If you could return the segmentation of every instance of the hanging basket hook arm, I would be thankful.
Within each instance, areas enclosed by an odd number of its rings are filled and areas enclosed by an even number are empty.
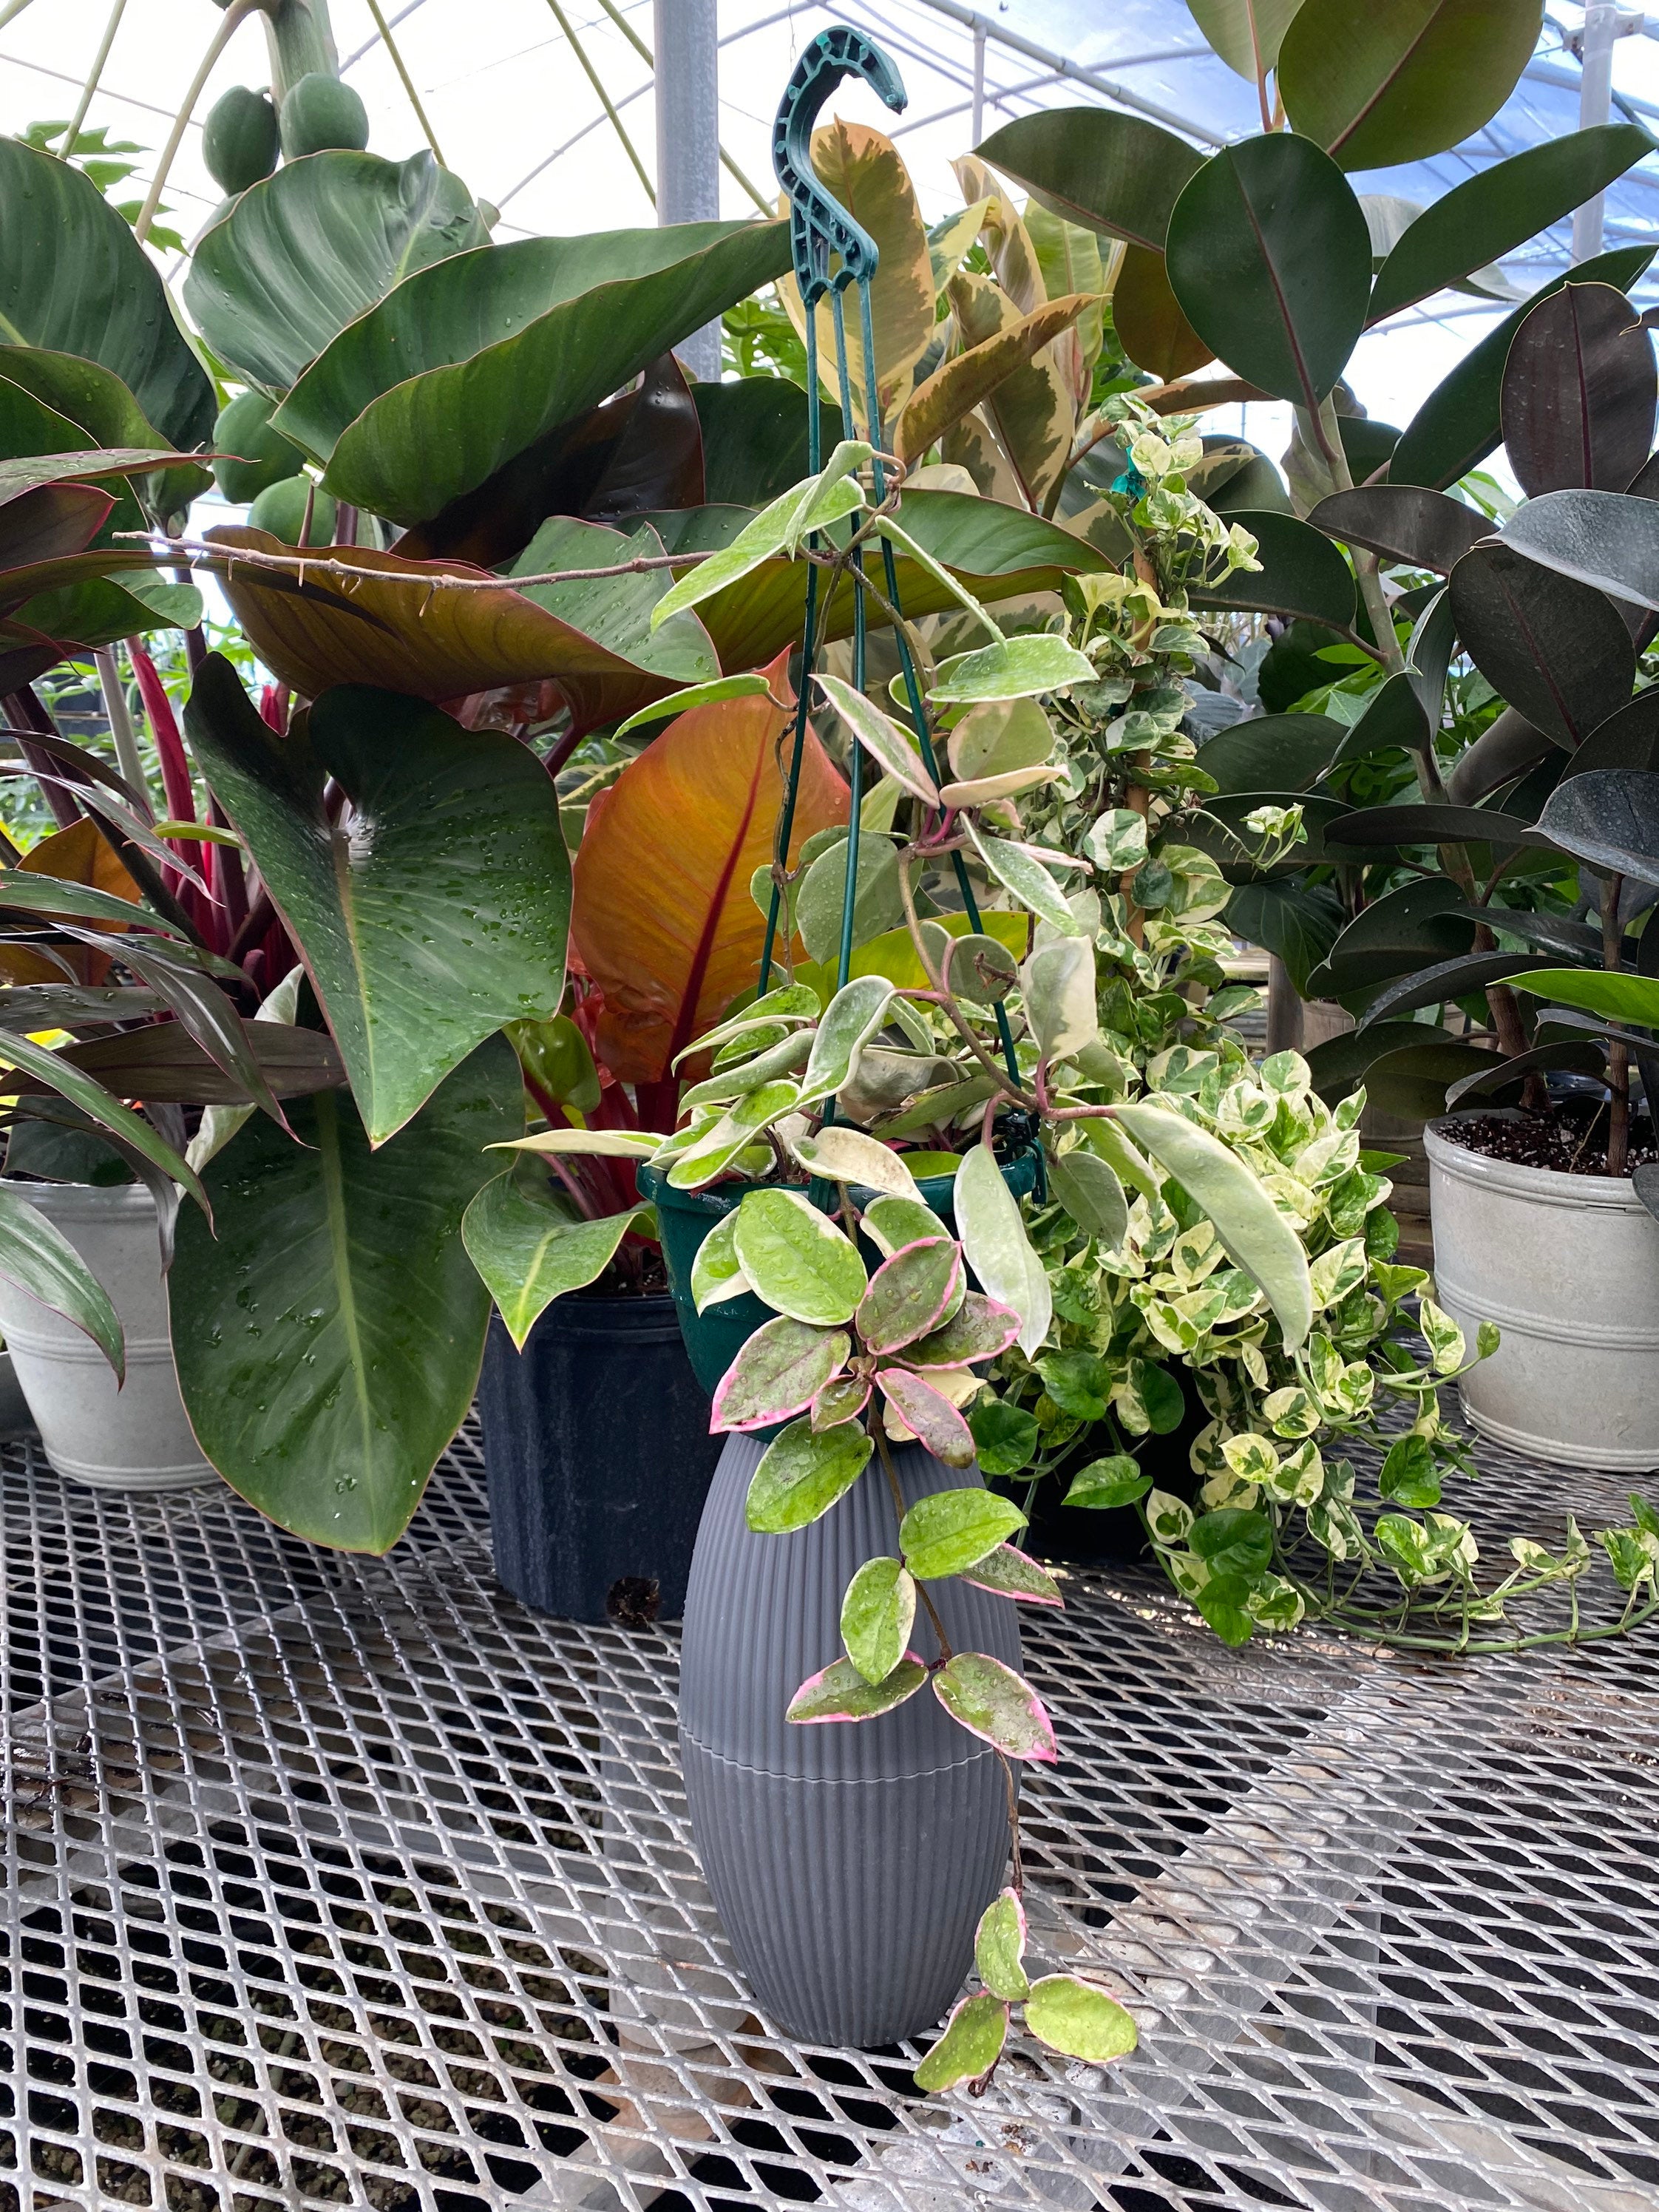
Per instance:
[[[890,111],[902,112],[908,99],[892,61],[864,34],[846,25],[836,25],[811,41],[792,73],[776,117],[773,135],[773,164],[778,181],[789,204],[793,273],[809,313],[825,293],[872,278],[880,258],[875,241],[826,191],[817,178],[811,159],[811,135],[823,106],[838,82],[854,76],[870,84]],[[831,252],[839,257],[840,266],[831,276]]]

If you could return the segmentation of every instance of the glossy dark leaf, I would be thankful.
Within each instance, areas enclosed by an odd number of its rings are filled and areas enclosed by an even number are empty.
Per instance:
[[[1457,912],[1463,896],[1456,883],[1439,876],[1407,883],[1373,902],[1341,931],[1326,961],[1310,975],[1304,996],[1340,995],[1382,984],[1404,973],[1415,972],[1431,962],[1460,957],[1469,951],[1474,926]]]
[[[1635,674],[1635,658],[1627,628],[1603,593],[1583,582],[1551,574],[1507,541],[1478,547],[1463,556],[1451,574],[1449,589],[1459,635],[1474,663],[1498,693],[1539,730],[1568,750],[1629,700]],[[1629,501],[1638,514],[1659,516],[1650,502]],[[1609,498],[1615,495],[1555,495],[1556,499]]]
[[[1228,927],[1246,941],[1260,945],[1282,959],[1300,996],[1312,995],[1309,977],[1328,957],[1344,926],[1343,909],[1335,892],[1328,886],[1268,882],[1244,885],[1234,890],[1225,912]]]
[[[1448,1087],[1471,1074],[1488,1072],[1495,1056],[1484,1048],[1459,1038],[1444,1042],[1408,1046],[1380,1056],[1367,1072],[1365,1088],[1372,1108],[1406,1121],[1420,1122],[1445,1112]]]
[[[1475,510],[1440,493],[1415,486],[1386,484],[1337,493],[1322,500],[1308,518],[1312,525],[1346,544],[1372,551],[1387,561],[1444,574],[1480,538],[1492,534],[1495,525]]]
[[[1552,139],[1477,172],[1431,204],[1410,224],[1390,251],[1374,287],[1367,320],[1375,324],[1503,258],[1576,210],[1651,150],[1649,135],[1633,122],[1601,125]]]
[[[1328,1038],[1308,1050],[1305,1055],[1316,1093],[1332,1106],[1352,1091],[1375,1061],[1395,1051],[1425,1042],[1451,1042],[1449,1030],[1401,1018],[1380,1020],[1369,1026],[1352,1029]]]
[[[1353,0],[1304,0],[1281,42],[1277,81],[1293,126],[1328,148],[1346,170],[1387,167],[1441,154],[1480,130],[1501,108],[1534,51],[1543,14],[1541,0],[1391,0],[1386,5],[1357,9]]]
[[[1452,1112],[1467,1100],[1486,1096],[1516,1084],[1529,1073],[1564,1069],[1583,1074],[1600,1074],[1605,1064],[1603,1053],[1595,1044],[1566,1041],[1547,1043],[1509,1059],[1500,1060],[1492,1069],[1477,1069],[1449,1085],[1445,1097],[1446,1110]]]
[[[1572,489],[1549,493],[1524,503],[1504,527],[1503,542],[1515,553],[1576,584],[1646,608],[1659,609],[1659,502],[1626,493],[1591,489]]]
[[[1430,724],[1421,696],[1421,684],[1411,670],[1389,676],[1373,696],[1361,717],[1352,726],[1331,759],[1332,767],[1395,750],[1420,750],[1427,744]]]
[[[1363,1030],[1376,1022],[1446,1000],[1484,992],[1489,985],[1505,981],[1536,965],[1535,955],[1526,953],[1480,952],[1449,961],[1437,963],[1396,983],[1386,986],[1368,1005],[1358,1024]]]
[[[1538,824],[1558,845],[1602,873],[1631,876],[1644,883],[1659,884],[1659,774],[1650,770],[1600,771],[1583,773],[1564,783],[1547,802]]]
[[[116,503],[112,495],[94,484],[51,483],[21,495],[0,510],[0,563],[8,568],[56,559],[85,550],[97,535]]]
[[[391,1142],[374,1150],[345,1092],[327,1092],[293,1110],[298,1145],[262,1116],[251,1120],[204,1169],[219,1234],[186,1208],[169,1287],[173,1342],[186,1408],[201,1447],[231,1486],[280,1526],[319,1544],[380,1553],[403,1534],[435,1460],[464,1418],[477,1382],[490,1300],[462,1244],[460,1221],[474,1194],[501,1170],[487,1146],[514,1138],[523,1127],[523,1084],[506,1041],[493,1037],[441,1085],[416,1119]]]
[[[1402,434],[1389,462],[1389,481],[1445,489],[1478,465],[1501,442],[1500,398],[1504,369],[1515,334],[1534,305],[1560,289],[1565,276],[1553,279],[1490,331],[1431,392]],[[1604,283],[1626,291],[1645,272],[1656,250],[1650,245],[1616,248],[1579,265],[1572,273],[1575,283]]]
[[[1164,253],[1148,246],[1133,243],[1125,246],[1112,297],[1114,330],[1131,362],[1163,381],[1172,381],[1191,374],[1215,358],[1213,347],[1194,330],[1172,289]]]
[[[214,655],[198,672],[185,717],[190,742],[216,795],[244,839],[283,919],[304,955],[374,1145],[389,1139],[482,1040],[510,1019],[547,1019],[559,1010],[569,906],[568,860],[554,787],[533,753],[498,732],[465,732],[431,706],[367,687],[338,686],[312,706],[305,738],[277,738],[260,719],[228,663]],[[338,818],[331,821],[323,793],[331,775],[345,797]]]
[[[1445,782],[1449,797],[1455,805],[1474,805],[1524,775],[1551,757],[1560,757],[1559,747],[1514,708],[1506,708],[1457,760]]]
[[[1184,189],[1170,218],[1166,251],[1170,286],[1193,328],[1237,374],[1280,398],[1314,411],[1340,375],[1363,328],[1370,286],[1370,238],[1360,205],[1336,164],[1308,137],[1276,134],[1246,139],[1214,154]]]
[[[1584,739],[1563,769],[1563,781],[1594,771],[1659,769],[1659,686],[1650,685],[1598,726]]]
[[[1187,141],[1139,117],[1097,106],[1042,110],[1001,127],[977,149],[981,158],[1035,193],[1042,204],[1066,220],[1154,251],[1163,250],[1174,205],[1203,158]]]
[[[120,494],[111,530],[141,528],[146,518],[133,495],[136,492],[152,513],[164,517],[181,514],[211,483],[210,475],[199,463],[161,469],[173,441],[149,419],[125,381],[113,369],[80,354],[42,345],[0,344],[0,374],[7,387],[3,406],[5,446],[14,454],[49,453],[66,446],[90,450],[149,449],[153,457],[150,465],[129,473],[127,484],[111,483],[109,489]],[[46,417],[50,434],[35,440],[26,436],[16,412],[26,398]],[[71,430],[66,438],[58,427],[65,422]]]
[[[1236,571],[1216,588],[1190,592],[1191,605],[1204,610],[1250,609],[1288,618],[1303,617],[1340,629],[1352,626],[1357,591],[1352,572],[1330,539],[1321,531],[1290,514],[1269,511],[1232,511],[1229,521],[1249,531],[1257,540],[1261,572]]]
[[[1608,284],[1572,282],[1529,309],[1511,342],[1500,387],[1500,415],[1504,446],[1516,479],[1528,495],[1585,488],[1621,493],[1647,459],[1652,446],[1659,384],[1651,339],[1624,295]]]
[[[97,1050],[96,1042],[54,1053],[31,1039],[11,1033],[0,1041],[0,1060],[8,1066],[15,1088],[21,1090],[38,1082],[77,1108],[99,1127],[120,1139],[183,1186],[204,1207],[208,1203],[201,1182],[180,1153],[149,1122],[122,1103],[81,1063]]]
[[[1550,839],[1516,818],[1495,811],[1433,804],[1385,805],[1358,810],[1324,826],[1323,837],[1328,847],[1394,847],[1460,842],[1485,842],[1501,851],[1527,846],[1550,849]]]
[[[750,377],[726,383],[697,384],[691,392],[702,432],[706,501],[756,507],[763,507],[811,473],[807,397],[799,386],[782,377]],[[821,453],[827,457],[842,434],[839,410],[820,404]]]

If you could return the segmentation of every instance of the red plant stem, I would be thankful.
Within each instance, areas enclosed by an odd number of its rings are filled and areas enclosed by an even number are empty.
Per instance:
[[[156,748],[168,814],[174,820],[195,823],[198,818],[187,757],[170,702],[154,661],[136,639],[127,641],[127,648]],[[200,927],[203,917],[196,914],[189,896],[193,889],[176,869],[163,866],[163,879],[167,890],[185,901]]]
[[[579,1175],[580,1162],[574,1169],[556,1155],[544,1155],[585,1218],[592,1219],[623,1209],[614,1205],[607,1206],[585,1186]],[[551,1128],[574,1127],[563,1106],[520,1064],[525,1086]]]

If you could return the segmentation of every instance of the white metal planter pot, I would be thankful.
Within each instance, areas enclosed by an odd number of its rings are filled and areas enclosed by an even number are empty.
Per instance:
[[[1496,1322],[1504,1339],[1497,1353],[1474,1370],[1462,1385],[1464,1411],[1475,1429],[1499,1442],[1569,1465],[1632,1472],[1659,1468],[1659,1227],[1625,1180],[1561,1173],[1492,1158],[1445,1139],[1445,1121],[1426,1127],[1437,1295],[1472,1341],[1480,1321]]]
[[[181,1487],[213,1479],[215,1471],[200,1451],[186,1419],[173,1366],[153,1197],[137,1183],[106,1188],[17,1182],[5,1187],[41,1210],[73,1244],[111,1297],[125,1336],[125,1382],[120,1389],[101,1352],[82,1331],[9,1283],[0,1280],[0,1326],[51,1466],[64,1476],[102,1488],[147,1492]]]

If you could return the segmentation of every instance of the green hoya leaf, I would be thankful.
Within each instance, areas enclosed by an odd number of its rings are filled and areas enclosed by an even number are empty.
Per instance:
[[[971,1734],[989,1743],[1009,1758],[1052,1763],[1059,1756],[1052,1723],[1040,1699],[1019,1675],[1000,1661],[984,1653],[959,1651],[932,1677],[934,1693],[951,1717]]]
[[[1135,2050],[1139,2036],[1133,2017],[1101,1987],[1073,1975],[1058,1974],[1042,1978],[1033,1984],[1025,2004],[1024,2022],[1032,2033],[1054,2051],[1092,2063],[1103,2063]]]
[[[970,815],[963,821],[976,854],[991,875],[1041,920],[1066,936],[1074,932],[1077,920],[1057,882],[1044,865],[1021,847],[1006,839],[989,836],[982,832]]]
[[[738,1210],[733,1247],[738,1261],[756,1294],[781,1314],[820,1327],[838,1327],[850,1321],[867,1285],[866,1269],[854,1246],[836,1224],[801,1194],[781,1188],[747,1193]]]
[[[653,1209],[643,1206],[592,1221],[580,1217],[568,1200],[547,1188],[544,1181],[528,1185],[510,1171],[485,1184],[462,1216],[461,1232],[465,1249],[495,1302],[516,1348],[520,1352],[537,1319],[554,1298],[592,1284],[608,1266],[626,1234],[654,1222]]]
[[[831,999],[819,1022],[797,1103],[803,1109],[837,1092],[853,1074],[860,1050],[882,1025],[894,987],[885,975],[870,975],[854,977]]]
[[[915,1503],[906,1512],[899,1529],[899,1542],[908,1571],[921,1581],[953,1576],[976,1564],[1025,1523],[1025,1516],[1010,1500],[976,1487],[936,1492]]]
[[[1009,2014],[1007,2003],[988,1993],[980,1993],[962,2000],[951,2013],[945,2032],[915,2069],[914,2078],[917,2087],[927,2092],[944,2091],[986,2075],[1000,2057],[1006,2039]]]
[[[881,1265],[870,1280],[856,1311],[855,1326],[866,1349],[876,1353],[893,1352],[939,1328],[962,1304],[964,1288],[961,1254],[954,1241],[941,1232],[903,1249]]]
[[[1028,1995],[1030,1984],[1022,1963],[1028,1933],[1025,1912],[1018,1892],[1006,1887],[981,1915],[975,1936],[975,1958],[976,1969],[990,1996],[1008,2002],[1019,2002]]]
[[[1020,975],[1027,1020],[1043,1061],[1071,1058],[1098,1036],[1095,949],[1091,938],[1069,934],[1040,945],[1026,963]]]
[[[851,1352],[851,1340],[846,1331],[821,1329],[781,1314],[754,1332],[744,1342],[714,1392],[710,1424],[712,1432],[741,1431],[769,1426],[811,1407],[820,1389],[841,1371]]]
[[[794,890],[794,923],[811,961],[828,964],[836,958],[842,939],[848,848],[848,837],[841,835],[810,860],[806,872]],[[860,837],[851,940],[856,947],[891,930],[902,920],[902,908],[896,845],[885,836],[866,835]],[[757,872],[769,908],[771,880],[769,869]],[[893,779],[883,779],[897,794]]]
[[[886,774],[932,808],[940,806],[939,790],[921,761],[920,754],[905,732],[860,691],[840,678],[821,674],[814,679],[857,741],[878,761]]]
[[[911,1172],[900,1154],[866,1133],[844,1124],[834,1124],[822,1129],[816,1138],[798,1138],[791,1147],[798,1159],[816,1176],[880,1191],[926,1209]]]
[[[1266,1188],[1248,1165],[1212,1135],[1170,1109],[1141,1103],[1116,1107],[1114,1115],[1136,1143],[1155,1158],[1211,1219],[1230,1258],[1258,1284],[1278,1316],[1286,1351],[1294,1351],[1304,1340],[1312,1322],[1313,1297],[1305,1252],[1293,1222],[1279,1212]]]
[[[652,1133],[571,1127],[547,1128],[496,1148],[517,1150],[550,1156],[582,1155],[649,1160],[660,1148],[664,1139]]]
[[[1041,1430],[1034,1417],[1024,1409],[997,1399],[975,1406],[968,1417],[981,1470],[988,1478],[1015,1474],[1030,1464],[1041,1443]]]
[[[612,738],[618,739],[637,728],[665,721],[697,707],[769,692],[768,678],[757,672],[725,677],[679,690],[635,712],[611,732]]]
[[[880,1683],[870,1684],[849,1659],[838,1659],[802,1684],[787,1710],[786,1719],[797,1726],[875,1718],[897,1707],[921,1688],[927,1679],[927,1668],[920,1660],[907,1656]]]
[[[966,705],[1035,697],[1097,680],[1094,665],[1063,637],[1051,631],[1018,635],[941,662],[928,698],[934,705]]]
[[[653,628],[673,613],[695,605],[732,585],[777,555],[795,553],[808,534],[861,509],[866,504],[864,493],[849,471],[870,458],[869,447],[842,442],[820,475],[792,488],[760,511],[728,544],[684,575],[653,611]]]
[[[1048,1162],[1050,1189],[1084,1233],[1096,1237],[1109,1251],[1119,1249],[1128,1229],[1128,1206],[1121,1181],[1110,1166],[1086,1146],[1079,1146]]]
[[[735,1252],[736,1211],[724,1215],[700,1244],[692,1266],[690,1286],[696,1310],[701,1315],[709,1305],[737,1298],[751,1289]]]
[[[1052,1313],[1052,1297],[1047,1273],[1028,1236],[1018,1202],[1008,1189],[991,1148],[981,1140],[966,1154],[955,1182],[953,1206],[965,1259],[987,1295],[1020,1317],[1019,1346],[1032,1358],[1047,1336]]]
[[[120,1382],[125,1379],[125,1346],[122,1325],[106,1293],[64,1234],[34,1206],[12,1191],[0,1189],[0,1275],[81,1329],[98,1346]]]
[[[769,1446],[752,1477],[746,1501],[746,1524],[757,1533],[789,1533],[811,1524],[838,1501],[859,1478],[874,1449],[871,1437],[859,1423],[851,1420],[816,1433],[808,1419],[793,1421]]]
[[[676,1055],[672,1064],[677,1069],[684,1060],[704,1053],[713,1053],[754,1031],[760,1031],[783,1023],[809,1023],[816,1019],[823,1007],[817,993],[806,985],[793,984],[779,988],[754,1000],[712,1030],[708,1031]]]
[[[1035,1559],[1006,1541],[963,1573],[962,1578],[973,1585],[1016,1601],[1061,1608],[1064,1601],[1057,1582]]]
[[[919,1443],[948,1467],[966,1468],[974,1464],[975,1447],[972,1434],[954,1403],[924,1376],[912,1369],[890,1366],[878,1370],[875,1381],[890,1407]]]
[[[1063,1502],[1068,1505],[1109,1510],[1128,1505],[1147,1494],[1152,1487],[1152,1478],[1143,1473],[1138,1462],[1127,1454],[1118,1454],[1093,1462],[1074,1475]]]
[[[799,1072],[809,1056],[811,1041],[809,1032],[797,1030],[753,1057],[727,1066],[681,1093],[679,1109],[684,1115],[706,1105],[726,1104],[777,1079]]]
[[[899,1559],[880,1556],[866,1562],[854,1576],[844,1595],[839,1621],[847,1655],[868,1683],[879,1685],[890,1677],[905,1655],[915,1613],[917,1597],[915,1581]]]
[[[772,1124],[793,1110],[799,1102],[799,1086],[791,1080],[769,1081],[742,1097],[709,1127],[700,1132],[669,1169],[668,1182],[676,1188],[696,1189],[716,1179]]]
[[[872,1201],[863,1211],[861,1226],[885,1258],[890,1258],[905,1246],[940,1233],[940,1218],[918,1196],[912,1199],[886,1195]]]

